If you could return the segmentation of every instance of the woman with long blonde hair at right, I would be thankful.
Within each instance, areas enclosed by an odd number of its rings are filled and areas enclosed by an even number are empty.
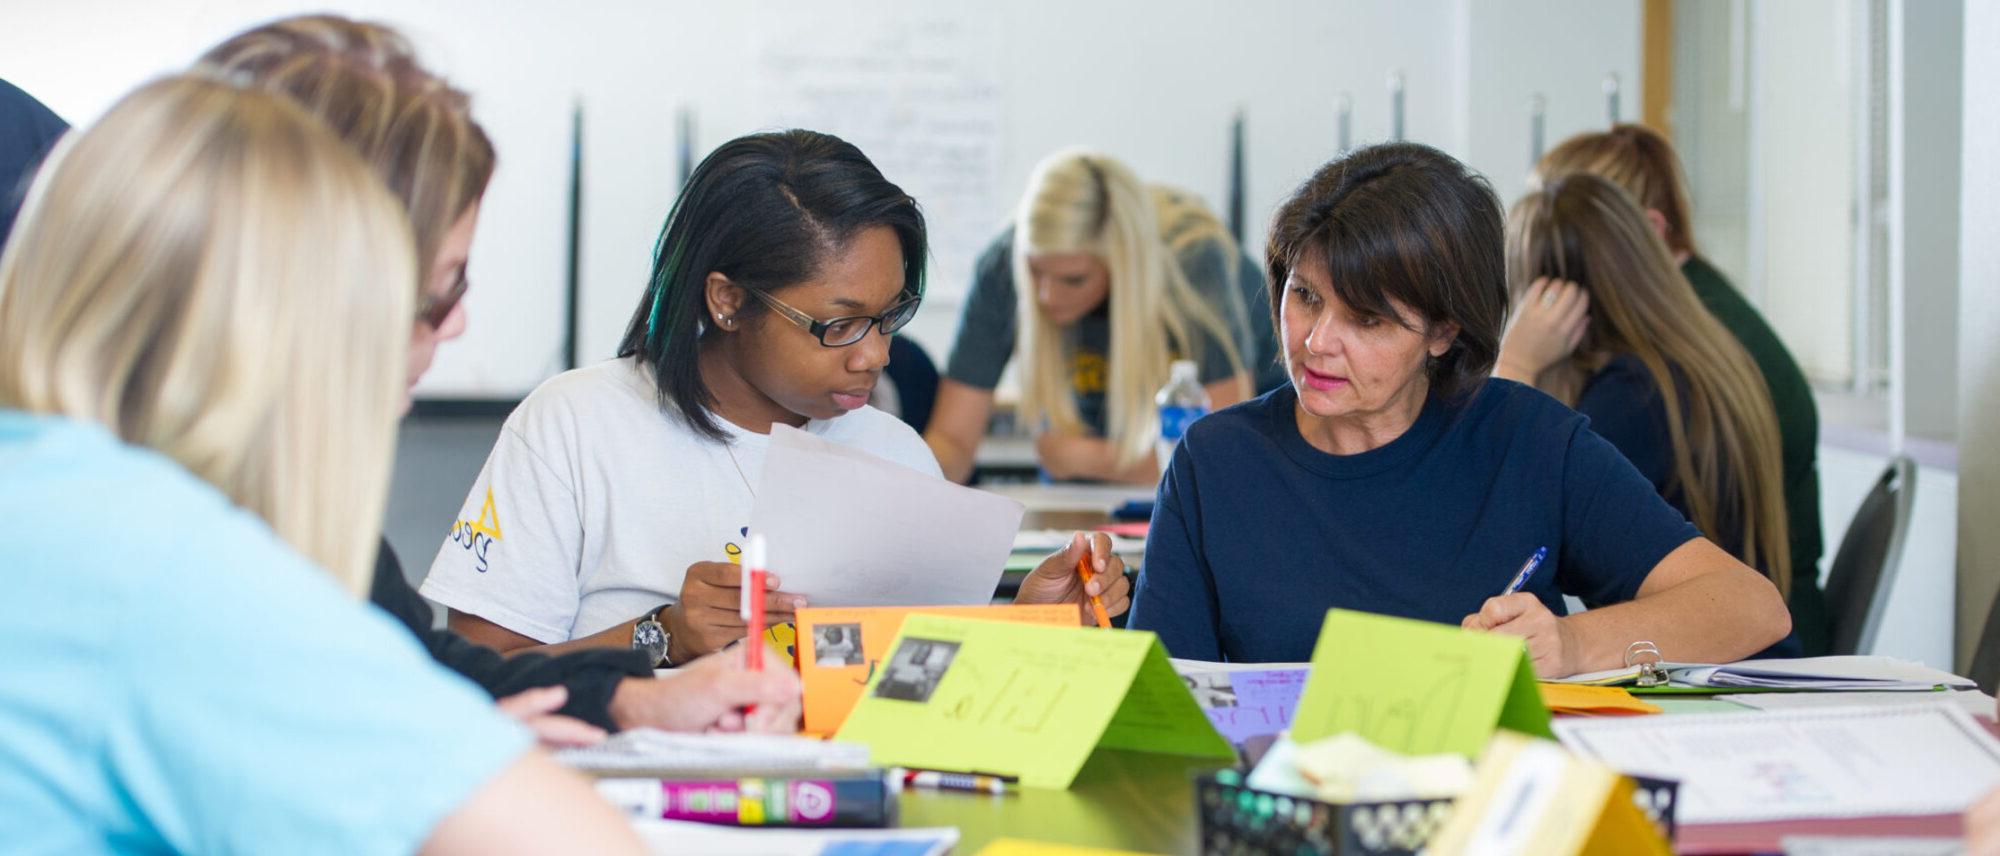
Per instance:
[[[1777,421],[1761,374],[1745,349],[1707,312],[1632,198],[1615,183],[1591,173],[1571,173],[1550,180],[1514,205],[1507,222],[1507,274],[1515,306],[1494,375],[1534,385],[1590,418],[1591,429],[1617,447],[1669,502],[1727,552],[1768,577],[1783,594],[1796,584],[1791,563]],[[1799,638],[1792,632],[1761,656],[1799,656]],[[1523,318],[1557,317],[1553,334]]]
[[[373,174],[313,119],[282,98],[208,81],[171,77],[127,95],[91,128],[67,139],[39,174],[0,264],[0,567],[6,568],[0,620],[0,824],[15,852],[638,852],[628,827],[583,784],[533,748],[531,737],[467,682],[435,666],[408,635],[363,602],[388,484],[417,269],[407,220]]]
[[[1233,240],[1194,199],[1172,192],[1154,193],[1117,159],[1084,149],[1052,154],[1035,169],[1008,231],[992,244],[980,261],[925,436],[947,477],[962,481],[971,476],[1004,367],[1016,363],[1021,390],[1016,420],[1034,430],[1039,464],[1054,479],[1154,484],[1160,476],[1154,448],[1159,429],[1154,400],[1176,360],[1193,360],[1213,410],[1232,405],[1250,395],[1252,351],[1275,363],[1272,346],[1255,349],[1240,286],[1264,283],[1255,267],[1245,272]]]

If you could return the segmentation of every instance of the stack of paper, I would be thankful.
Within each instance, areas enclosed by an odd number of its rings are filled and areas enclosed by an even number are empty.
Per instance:
[[[1660,663],[1674,685],[1692,687],[1829,691],[1850,690],[1895,691],[1927,691],[1939,688],[1970,689],[1975,686],[1971,680],[1916,663],[1882,656],[1831,656],[1811,658],[1748,660],[1726,665],[1679,663]],[[1636,667],[1581,674],[1551,681],[1555,683],[1606,686],[1634,684],[1640,673]]]
[[[1613,718],[1558,719],[1553,728],[1564,744],[1577,753],[1598,759],[1621,771],[1680,781],[1678,821],[1691,824],[1961,813],[1971,802],[2000,784],[2000,742],[1957,707],[1941,704],[1895,708],[1806,709],[1734,714]]]
[[[1938,688],[1971,688],[1975,685],[1968,679],[1912,662],[1877,656],[1830,656],[1813,658],[1753,660],[1722,666],[1691,667],[1674,671],[1673,678],[1694,686],[1823,690],[1928,691]]]
[[[721,773],[740,775],[778,774],[802,770],[827,769],[858,769],[868,767],[867,746],[799,737],[755,734],[684,734],[642,728],[626,730],[594,746],[556,751],[556,760],[581,771],[593,773],[626,773],[643,772],[661,774]]]

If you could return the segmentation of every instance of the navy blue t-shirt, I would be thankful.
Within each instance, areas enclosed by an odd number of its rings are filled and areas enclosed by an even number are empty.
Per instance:
[[[1629,601],[1662,558],[1699,534],[1616,449],[1588,429],[1587,419],[1533,388],[1497,378],[1452,403],[1432,397],[1408,432],[1378,449],[1342,457],[1317,450],[1297,431],[1294,390],[1289,385],[1197,421],[1180,444],[1160,487],[1130,615],[1130,627],[1157,632],[1173,657],[1270,663],[1309,660],[1327,609],[1336,607],[1456,624],[1504,588],[1532,553],[1546,545],[1549,555],[1526,588],[1558,615],[1567,613],[1560,595],[1571,594],[1594,606]]]
[[[1589,378],[1579,395],[1576,410],[1588,418],[1592,429],[1621,452],[1664,499],[1684,516],[1691,517],[1685,495],[1675,476],[1674,455],[1664,402],[1652,375],[1635,355],[1623,354],[1616,356]],[[1703,533],[1723,550],[1741,558],[1743,551],[1740,515],[1724,508],[1718,516],[1716,531]],[[1799,657],[1804,651],[1796,630],[1754,658]]]

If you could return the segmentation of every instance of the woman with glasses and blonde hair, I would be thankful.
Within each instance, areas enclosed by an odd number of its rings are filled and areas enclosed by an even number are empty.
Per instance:
[[[1793,583],[1788,597],[1796,634],[1806,657],[1828,653],[1831,615],[1817,577],[1823,548],[1817,467],[1818,421],[1812,390],[1800,366],[1763,315],[1700,251],[1694,239],[1690,198],[1677,154],[1668,138],[1641,124],[1620,123],[1604,131],[1582,133],[1565,140],[1542,157],[1529,181],[1535,186],[1571,172],[1590,172],[1621,186],[1639,206],[1650,228],[1658,234],[1702,305],[1741,344],[1758,367],[1775,411],[1782,445],[1783,479]],[[1538,340],[1555,349],[1563,346],[1556,312],[1542,311],[1539,296],[1523,304],[1517,325],[1523,327],[1524,340]]]
[[[412,387],[428,367],[438,346],[462,333],[468,321],[460,302],[467,288],[466,270],[481,202],[496,165],[495,147],[471,113],[471,97],[421,66],[405,38],[388,27],[324,14],[281,19],[233,36],[204,54],[195,71],[282,94],[309,110],[371,165],[409,215],[417,239],[418,313],[411,328],[406,384]],[[650,661],[635,652],[596,650],[559,655],[507,657],[434,625],[432,608],[406,580],[400,561],[384,538],[377,554],[370,597],[423,640],[436,659],[480,684],[551,743],[591,742],[605,730],[641,726],[687,731],[745,727],[789,732],[796,728],[799,702],[796,677],[783,668],[751,673],[724,659],[693,663],[671,683],[654,680]],[[751,705],[761,713],[746,722],[737,711]]]
[[[912,319],[922,297],[927,241],[924,220],[914,200],[892,183],[854,146],[828,134],[795,130],[746,136],[725,143],[697,165],[671,211],[656,246],[653,272],[614,359],[559,375],[540,386],[513,412],[465,503],[459,524],[438,554],[421,592],[451,609],[450,626],[476,642],[507,651],[535,646],[640,648],[654,664],[677,665],[743,638],[739,561],[772,426],[783,424],[933,475],[939,467],[920,437],[901,420],[868,406],[869,396],[888,359],[889,337]],[[1079,584],[1075,568],[1085,545],[1080,535],[1023,582],[1021,602],[1079,602],[1094,593],[1119,610],[1127,587],[1107,537],[1094,542],[1099,579]],[[770,598],[771,622],[787,623],[806,598],[780,590]]]
[[[1762,376],[1744,348],[1707,312],[1632,198],[1609,179],[1579,171],[1555,177],[1516,203],[1508,219],[1507,265],[1516,318],[1502,342],[1496,375],[1536,386],[1589,418],[1592,430],[1618,448],[1668,502],[1725,551],[1767,576],[1782,594],[1800,583],[1791,564],[1778,425]],[[1575,316],[1559,349],[1520,319],[1530,308]],[[1799,640],[1794,632],[1764,652],[1762,656],[1799,656]]]
[[[23,852],[136,851],[546,852],[561,849],[637,852],[628,828],[577,779],[558,768],[475,687],[436,667],[406,634],[364,603],[401,401],[415,264],[407,222],[374,175],[313,119],[280,97],[178,77],[148,85],[123,99],[90,129],[65,141],[39,175],[0,265],[0,561],[10,572],[0,606],[0,648],[11,653],[0,678],[0,826]]]
[[[1226,231],[1190,196],[1170,191],[1150,192],[1126,166],[1103,154],[1073,149],[1053,154],[1035,169],[1010,229],[981,258],[925,435],[949,478],[967,480],[996,399],[994,391],[1009,360],[1018,361],[1021,395],[1017,419],[1035,430],[1038,461],[1051,478],[1154,484],[1161,470],[1154,451],[1159,429],[1154,400],[1176,359],[1193,360],[1214,410],[1242,400],[1251,392],[1247,364],[1276,364],[1268,323],[1252,332],[1239,286],[1250,285],[1261,295],[1263,278],[1254,267],[1247,271]],[[1268,318],[1268,304],[1259,298],[1258,309]]]

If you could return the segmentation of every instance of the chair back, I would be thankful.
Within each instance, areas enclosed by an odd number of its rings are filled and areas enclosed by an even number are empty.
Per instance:
[[[1830,653],[1837,655],[1865,653],[1872,651],[1910,526],[1916,476],[1915,464],[1906,454],[1895,456],[1858,508],[1834,556],[1825,590],[1832,621]]]

